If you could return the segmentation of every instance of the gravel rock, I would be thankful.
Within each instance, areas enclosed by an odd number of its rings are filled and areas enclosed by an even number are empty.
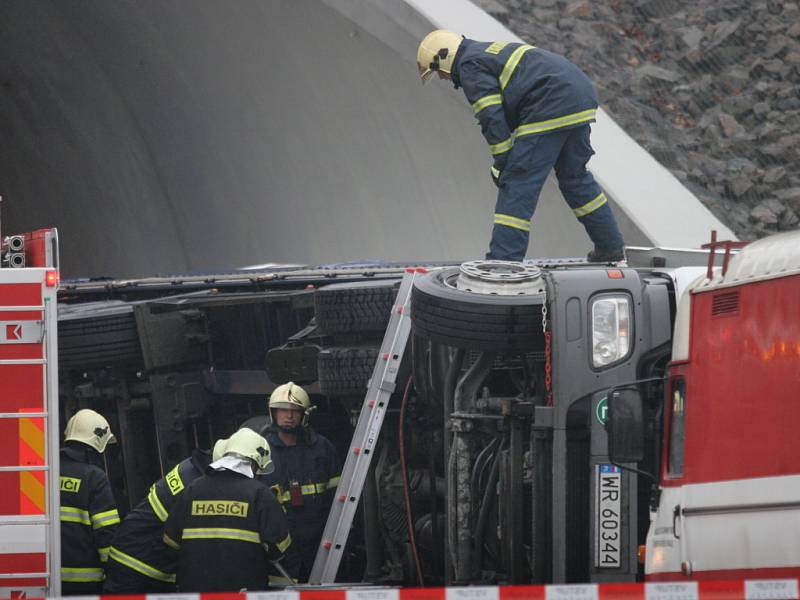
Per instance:
[[[796,0],[608,0],[600,3],[589,0],[480,0],[506,8],[504,15],[495,7],[488,9],[526,41],[566,56],[581,67],[596,83],[603,108],[635,139],[689,188],[707,207],[742,239],[753,239],[777,230],[796,228],[800,223],[800,90],[800,7]]]

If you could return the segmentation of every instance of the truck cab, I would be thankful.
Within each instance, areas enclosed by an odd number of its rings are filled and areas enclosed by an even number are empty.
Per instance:
[[[442,579],[449,584],[506,582],[569,583],[638,580],[642,575],[638,549],[643,544],[649,523],[651,482],[640,474],[659,468],[655,449],[638,465],[615,464],[609,457],[606,424],[610,390],[641,380],[650,427],[641,433],[648,448],[660,448],[663,381],[671,354],[676,301],[688,283],[702,273],[709,254],[655,249],[633,249],[626,265],[588,265],[577,260],[531,260],[523,266],[480,261],[434,271],[416,285],[410,306],[414,338],[414,378],[418,409],[443,432],[437,446],[414,441],[412,445],[442,454],[437,463],[444,485],[442,513],[425,515],[425,524],[441,518],[438,531],[447,533],[441,546],[429,556],[443,556]],[[431,526],[420,528],[427,545]],[[413,440],[424,434],[414,429]]]

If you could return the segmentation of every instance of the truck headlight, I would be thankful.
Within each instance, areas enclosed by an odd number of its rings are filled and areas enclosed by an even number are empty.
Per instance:
[[[630,312],[630,298],[625,294],[599,296],[593,299],[591,305],[592,349],[592,362],[594,367],[602,367],[618,361],[626,357],[631,349],[630,335],[631,331]]]

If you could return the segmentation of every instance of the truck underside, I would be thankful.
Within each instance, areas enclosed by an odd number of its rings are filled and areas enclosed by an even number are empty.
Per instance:
[[[607,268],[588,266],[577,261],[547,261],[515,275],[526,287],[521,294],[496,293],[497,289],[463,290],[454,282],[459,267],[439,266],[414,293],[412,304],[413,335],[403,359],[337,580],[408,584],[571,582],[637,579],[640,574],[635,547],[645,539],[650,486],[627,471],[618,479],[625,490],[613,553],[596,548],[595,474],[608,460],[600,406],[608,387],[639,378],[662,376],[668,357],[674,294],[670,278],[652,271],[675,259],[643,255],[644,270],[625,269],[621,280]],[[61,416],[87,406],[103,413],[120,434],[120,446],[106,453],[109,473],[121,514],[141,500],[152,482],[198,447],[208,447],[247,421],[256,428],[266,423],[266,397],[278,385],[290,380],[303,385],[319,408],[311,424],[334,443],[341,459],[345,458],[404,270],[398,264],[339,268],[290,268],[254,273],[188,276],[130,281],[88,281],[63,284],[59,300],[59,347]],[[592,367],[588,310],[597,296],[616,290],[630,298],[634,320],[639,323],[630,351],[608,367]],[[650,411],[661,410],[661,384],[649,384]],[[656,451],[661,432],[649,431],[648,440]]]

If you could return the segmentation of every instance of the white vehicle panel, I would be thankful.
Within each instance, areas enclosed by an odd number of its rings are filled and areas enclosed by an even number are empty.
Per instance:
[[[800,476],[792,475],[690,485],[663,489],[657,514],[648,533],[647,544],[646,574],[681,572],[681,563],[688,563],[692,571],[740,570],[747,569],[794,567],[800,565]],[[675,507],[680,507],[681,515],[675,516]]]

